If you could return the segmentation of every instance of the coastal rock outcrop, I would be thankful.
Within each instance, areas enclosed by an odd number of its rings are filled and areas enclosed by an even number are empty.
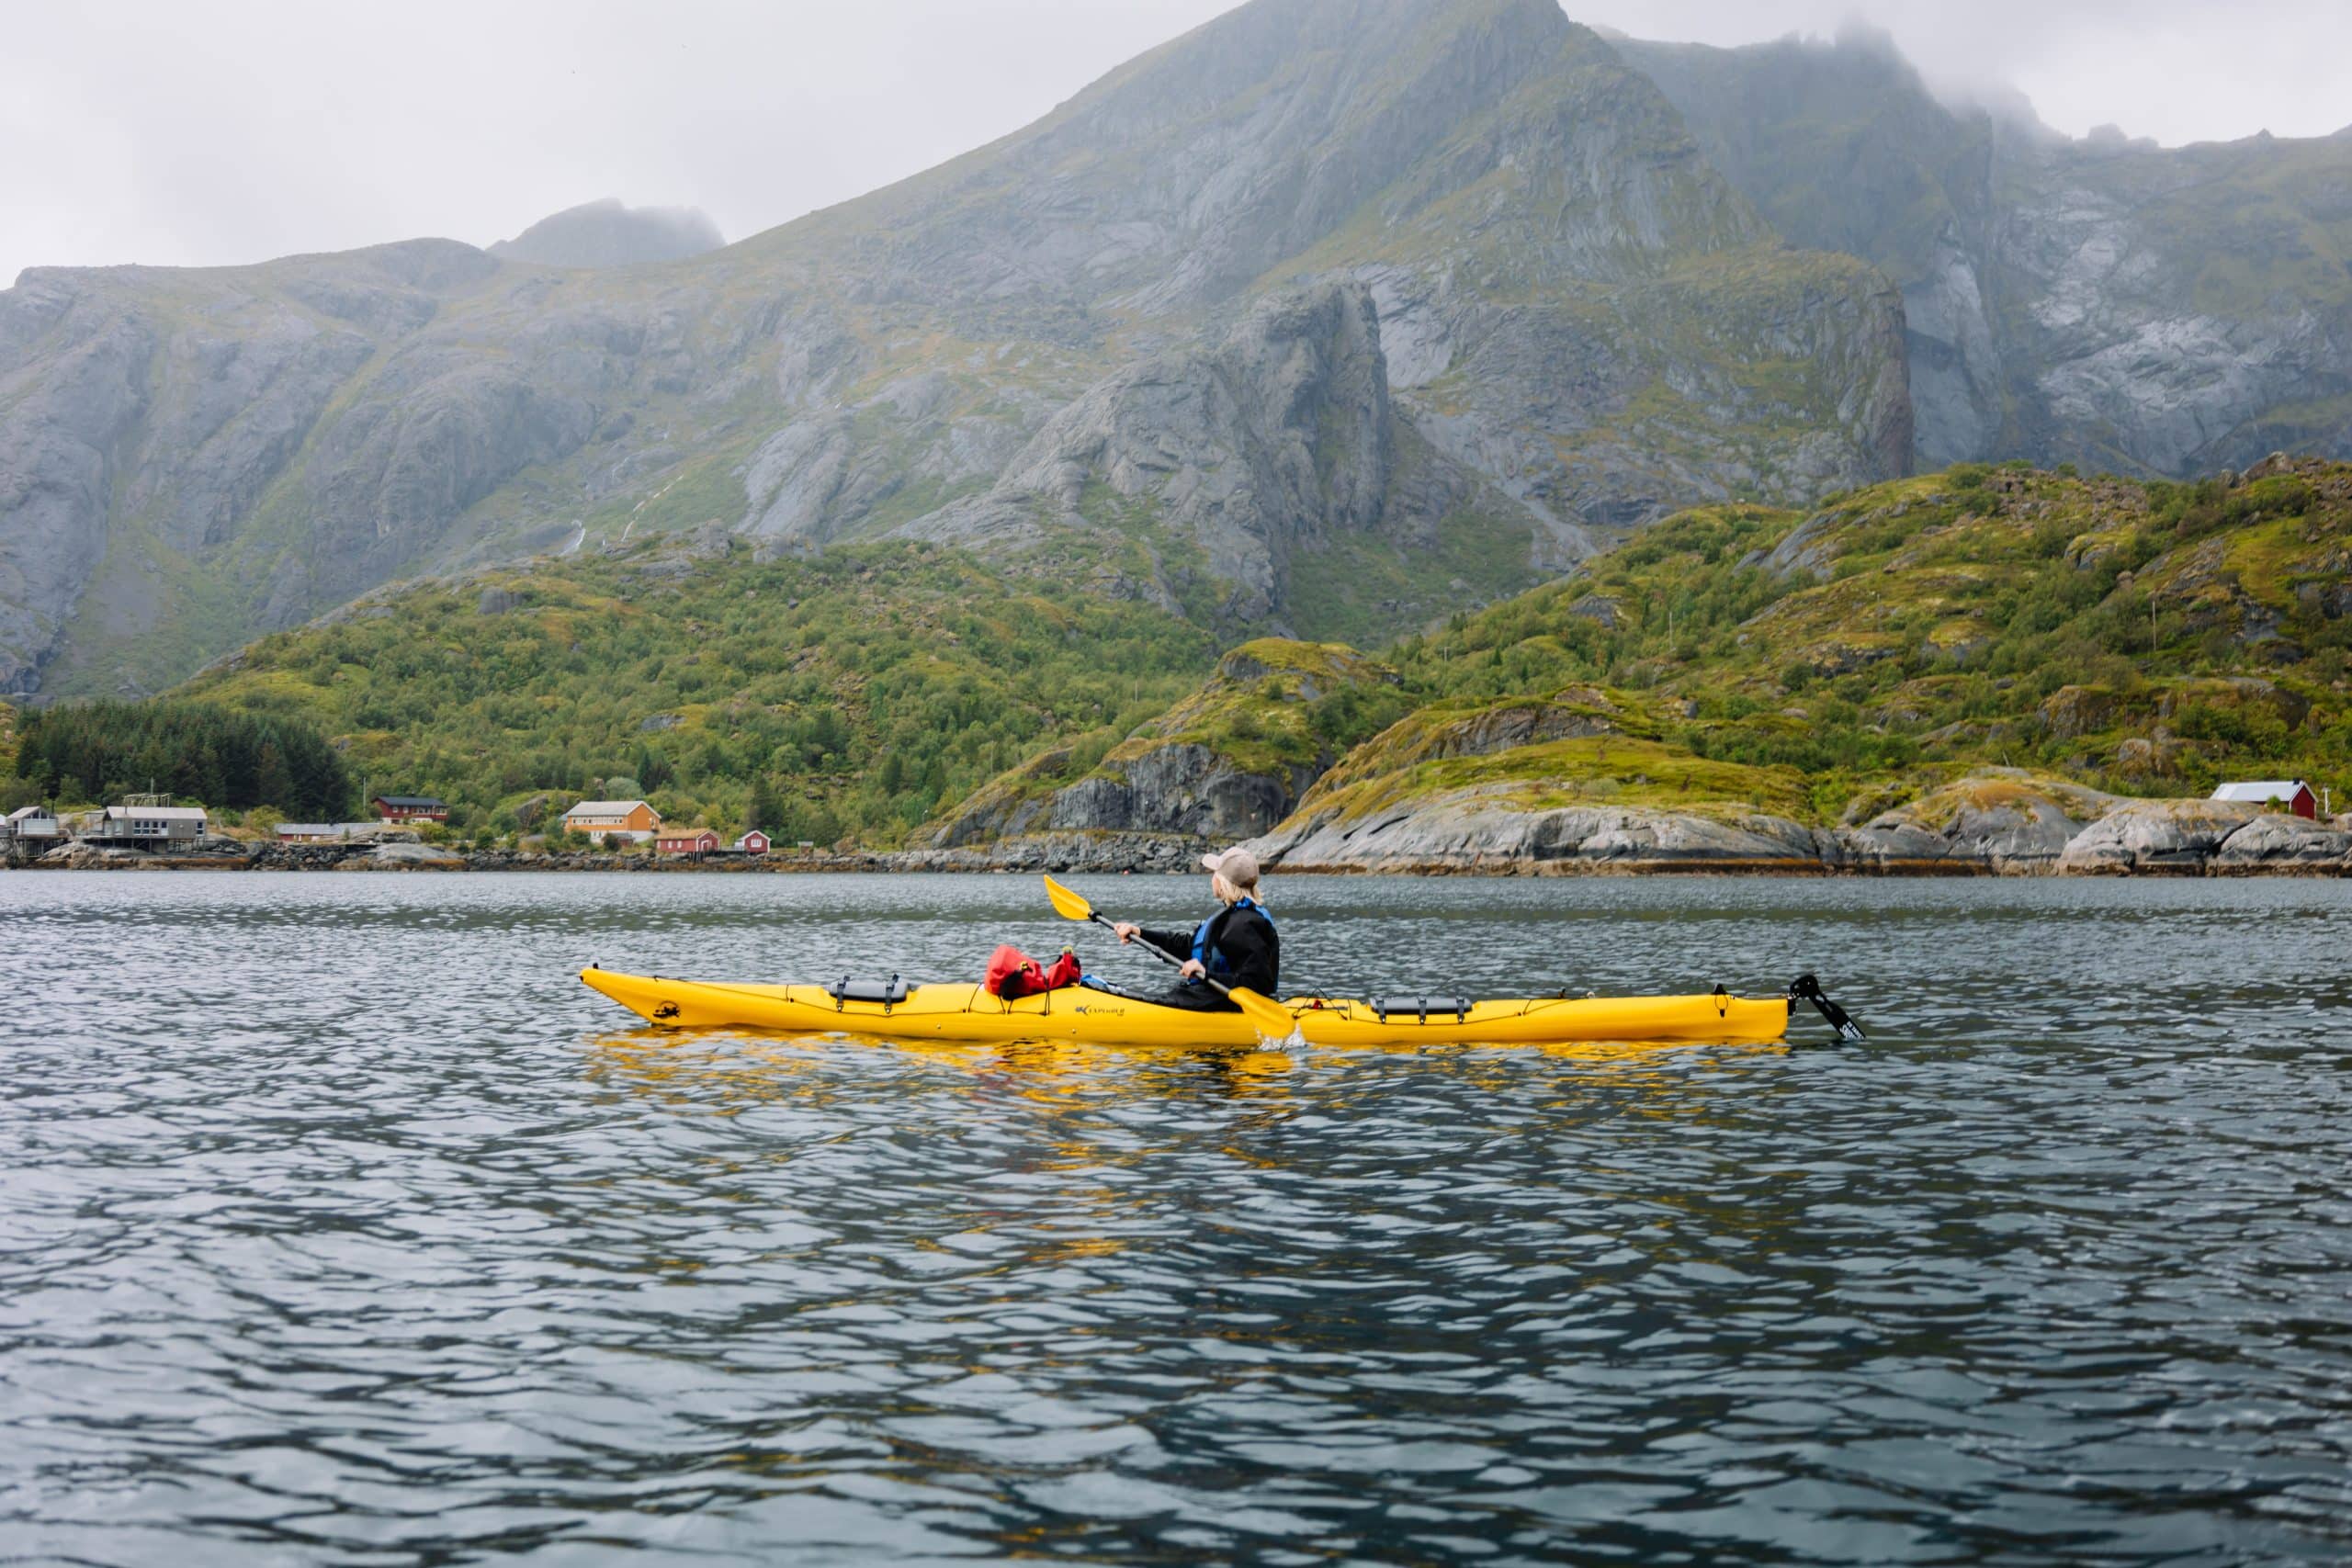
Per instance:
[[[1144,832],[1063,830],[1019,834],[983,844],[949,849],[923,848],[891,852],[878,858],[878,868],[908,872],[998,872],[1073,874],[1175,874],[1197,870],[1200,857],[1213,841],[1197,836]]]
[[[2352,824],[2319,822],[2273,811],[2262,813],[2227,836],[2210,862],[2209,870],[2215,874],[2291,874],[2352,875]]]
[[[367,860],[376,867],[393,869],[452,869],[464,867],[468,863],[464,855],[442,847],[418,842],[387,842],[378,844],[368,851]]]
[[[2010,770],[1996,770],[1958,781],[1835,835],[1847,863],[1856,870],[1883,874],[1939,873],[2026,874],[2052,872],[2085,826],[2122,804],[2120,797]]]
[[[2132,799],[2005,768],[1958,780],[1856,827],[1815,829],[1765,812],[1722,807],[1687,812],[1640,807],[1538,805],[1525,782],[1483,784],[1426,795],[1360,814],[1309,803],[1281,826],[1249,844],[1263,864],[1287,871],[1504,874],[1706,871],[1886,875],[2201,874],[2352,874],[2352,827],[2305,820],[2252,807],[2199,799]]]
[[[2119,807],[2070,840],[2055,869],[2071,874],[2200,874],[2226,840],[2259,815],[2259,807],[2228,802],[2197,799],[2135,800]]]
[[[1685,871],[1821,873],[1835,867],[1837,848],[1810,828],[1763,813],[1737,813],[1717,818],[1643,808],[1598,806],[1529,809],[1515,801],[1515,787],[1476,786],[1416,802],[1410,810],[1362,821],[1306,816],[1248,844],[1262,863],[1289,871],[1536,874]]]

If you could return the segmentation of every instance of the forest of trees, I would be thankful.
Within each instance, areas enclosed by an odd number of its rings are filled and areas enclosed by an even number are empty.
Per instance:
[[[503,838],[543,830],[572,798],[642,795],[673,824],[708,823],[729,837],[755,825],[786,840],[898,842],[987,779],[1051,742],[1091,738],[1097,755],[1199,682],[1218,651],[1213,634],[1148,601],[1010,579],[966,554],[917,545],[835,546],[815,559],[756,560],[748,546],[707,561],[658,536],[622,551],[577,557],[472,582],[423,582],[385,594],[368,612],[269,636],[183,690],[184,696],[308,723],[339,739],[350,765],[379,786],[438,796],[451,805],[450,832]]]
[[[259,716],[210,704],[164,698],[141,703],[105,701],[61,705],[25,714],[18,725],[14,794],[53,802],[102,803],[131,792],[160,791],[218,809],[275,808],[291,817],[325,820],[346,817],[353,806],[353,783],[343,760],[314,725],[286,716]]]

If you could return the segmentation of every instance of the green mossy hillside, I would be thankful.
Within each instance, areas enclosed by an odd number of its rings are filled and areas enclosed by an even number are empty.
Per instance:
[[[615,550],[381,592],[311,626],[266,637],[189,682],[183,693],[260,713],[300,716],[325,728],[371,784],[448,798],[458,831],[505,834],[546,821],[571,797],[612,789],[649,797],[671,822],[765,827],[777,835],[886,844],[1039,747],[1088,741],[1102,750],[1169,705],[1211,668],[1216,648],[1193,625],[1138,599],[1111,596],[1122,580],[1103,574],[1098,592],[1057,591],[1030,575],[1002,577],[964,552],[912,544],[838,547],[812,559],[759,560],[741,540],[662,536]]]
[[[1573,806],[1638,807],[1712,818],[1733,818],[1758,811],[1801,819],[1812,814],[1810,796],[1801,772],[1787,765],[1758,767],[1702,758],[1678,745],[1622,738],[1594,737],[1536,743],[1497,752],[1430,760],[1350,781],[1323,780],[1300,804],[1300,813],[1354,822],[1408,807],[1416,800],[1475,791],[1480,804],[1500,809],[1530,811]]]
[[[1317,766],[1379,727],[1374,718],[1401,712],[1402,701],[1385,694],[1399,685],[1395,671],[1349,646],[1267,637],[1243,644],[1225,654],[1209,681],[1166,713],[1136,731],[1103,759],[1111,768],[1166,744],[1203,744],[1242,773],[1276,775],[1299,767]]]
[[[1203,747],[1224,770],[1276,779],[1288,789],[1317,775],[1332,760],[1392,722],[1412,705],[1393,669],[1346,645],[1264,637],[1229,649],[1200,687],[1106,749],[1097,735],[1077,745],[1055,746],[1007,770],[957,806],[937,830],[941,841],[966,842],[1019,818],[1023,807],[1091,778],[1126,781],[1133,764],[1172,745]]]
[[[1764,809],[1814,823],[1860,820],[2005,767],[2039,783],[2134,795],[2202,795],[2222,777],[2303,776],[2343,794],[2352,745],[2352,465],[2278,461],[2186,485],[1969,466],[1873,486],[1798,513],[1732,502],[1679,513],[1556,582],[1405,637],[1374,659],[1342,645],[1261,638],[1216,659],[1210,635],[1138,587],[1145,567],[1071,547],[1046,573],[1003,574],[965,552],[914,544],[839,547],[811,559],[764,560],[724,536],[676,536],[377,594],[314,625],[265,638],[192,682],[182,695],[316,724],[368,786],[438,794],[457,804],[459,832],[509,832],[544,820],[570,796],[625,785],[678,820],[888,847],[924,823],[979,819],[1181,742],[1198,742],[1237,771],[1315,782],[1306,805],[1364,813],[1470,786],[1501,800],[1634,804],[1710,814]]]
[[[1865,797],[1894,802],[1978,766],[2014,766],[2119,794],[2200,795],[2223,777],[2300,775],[2334,784],[2352,750],[2352,466],[2275,460],[2249,472],[2180,485],[1974,465],[1873,486],[1803,513],[1733,504],[1679,513],[1562,581],[1403,642],[1388,655],[1424,707],[1340,763],[1324,787],[1330,793],[1442,752],[1444,740],[1535,708],[1581,703],[1613,731],[1699,761],[1794,771],[1804,780],[1799,819],[1835,820]],[[1596,763],[1588,754],[1522,745],[1480,760],[1469,773],[1540,784],[1557,764],[1585,786]],[[1655,800],[1661,762],[1620,744],[1614,779]],[[1721,785],[1724,801],[1752,801],[1780,786],[1765,779],[1690,774],[1691,792]]]

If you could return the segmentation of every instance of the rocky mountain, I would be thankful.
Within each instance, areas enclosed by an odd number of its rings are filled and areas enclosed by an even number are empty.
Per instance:
[[[536,222],[514,238],[489,245],[491,255],[560,267],[603,267],[684,259],[720,248],[726,243],[714,221],[695,209],[628,208],[615,198],[605,198],[563,210]]]
[[[586,271],[433,241],[225,269],[30,269],[0,299],[0,689],[51,694],[156,689],[256,632],[300,623],[385,580],[718,521],[775,552],[894,534],[1069,552],[1074,536],[1150,558],[1136,590],[1221,627],[1384,635],[1388,625],[1516,588],[1680,503],[1740,495],[1786,501],[1902,471],[1912,449],[1898,296],[1875,269],[1853,257],[1792,249],[1705,158],[1666,96],[1549,0],[1256,0],[1097,82],[1035,126],[899,185],[701,256]]]
[[[2186,147],[2056,137],[2020,111],[1941,104],[1881,39],[1716,50],[1601,39],[1544,0],[1256,0],[1105,76],[1030,127],[908,181],[720,249],[618,267],[657,222],[605,208],[558,215],[494,254],[439,239],[228,269],[31,269],[0,297],[0,692],[51,695],[158,690],[258,632],[297,625],[385,581],[718,524],[771,558],[887,536],[967,544],[1146,601],[1228,641],[1265,632],[1369,642],[1519,591],[1683,506],[1745,500],[1785,506],[1962,458],[2018,457],[2145,476],[2246,466],[2272,449],[2352,450],[2352,139]]]
[[[1903,290],[1918,464],[2011,457],[2140,474],[2179,475],[2248,465],[2275,449],[2352,452],[2352,135],[2287,141],[2267,135],[2169,150],[2107,130],[2077,141],[2043,128],[2019,102],[1992,109],[1939,103],[1883,36],[1850,29],[1834,44],[1792,39],[1738,49],[1623,41],[1619,52],[1671,98],[1710,160],[1791,243],[1866,258]]]

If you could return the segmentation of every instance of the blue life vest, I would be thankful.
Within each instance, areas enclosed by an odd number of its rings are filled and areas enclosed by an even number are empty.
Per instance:
[[[1231,967],[1221,952],[1212,952],[1207,947],[1210,927],[1218,917],[1214,915],[1198,922],[1193,940],[1191,955],[1193,960],[1202,963],[1207,973],[1231,973]],[[1274,923],[1271,915],[1250,897],[1245,897],[1233,903],[1230,909],[1254,909],[1272,928]],[[1187,986],[1199,985],[1199,979],[1187,977],[1181,983]]]

